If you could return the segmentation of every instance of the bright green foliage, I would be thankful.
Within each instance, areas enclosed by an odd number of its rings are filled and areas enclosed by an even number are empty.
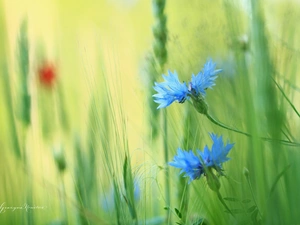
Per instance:
[[[167,1],[163,0],[143,1],[128,0],[98,1],[18,1],[0,1],[0,144],[1,148],[0,167],[0,206],[19,206],[23,209],[0,213],[0,224],[20,224],[131,225],[169,225],[173,224],[200,225],[214,225],[243,224],[252,225],[299,224],[300,218],[299,212],[300,164],[300,138],[299,103],[300,95],[299,64],[300,35],[297,22],[300,18],[300,6],[294,1],[253,0],[249,1],[228,0],[208,1],[193,0],[187,1]],[[228,156],[232,159],[227,163],[223,163],[220,173],[208,173],[190,183],[167,165],[175,154],[178,147],[182,149],[203,149],[210,139],[207,133],[222,135],[236,144]],[[213,81],[216,85],[212,91],[202,86],[194,92],[203,94],[194,99],[185,96],[174,100],[171,106],[158,110],[152,96],[154,83],[162,81],[161,75],[176,71],[181,84],[185,82],[188,91],[192,91],[199,83],[201,76],[194,76],[193,83],[190,87],[191,74],[198,74],[209,57],[216,63],[216,69],[223,69]],[[48,58],[57,70],[53,87],[47,89],[39,83],[38,74],[39,62]],[[53,148],[59,143],[63,148],[64,155],[53,155]],[[135,196],[135,181],[137,177],[140,185],[140,196],[138,202]],[[45,207],[26,212],[24,203]],[[144,73],[139,69],[146,60],[148,76],[145,83]],[[38,54],[40,43],[44,48],[43,54]],[[184,106],[175,102],[185,102]]]

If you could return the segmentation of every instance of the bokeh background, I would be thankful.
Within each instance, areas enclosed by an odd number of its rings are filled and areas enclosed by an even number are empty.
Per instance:
[[[277,1],[192,0],[188,1],[100,0],[53,1],[49,0],[0,0],[0,144],[1,148],[0,165],[0,224],[127,224],[209,224],[299,224],[300,197],[297,192],[300,188],[299,165],[300,160],[299,119],[300,102],[299,55],[299,33],[300,5],[298,1]],[[211,114],[226,126],[250,133],[252,138],[217,126],[196,111],[188,101],[183,104],[174,103],[165,109],[157,110],[152,98],[154,81],[162,82],[161,74],[176,70],[180,80],[188,82],[192,74],[198,74],[209,57],[224,71],[218,76],[214,90],[208,90],[206,99]],[[211,146],[210,131],[236,144],[228,157],[232,158],[224,166],[227,177],[220,177],[222,195],[236,216],[230,215],[207,184],[205,177],[188,184],[176,168],[169,168],[167,162],[172,161],[178,147],[188,150],[203,149],[205,145]],[[167,19],[166,60],[161,65],[154,50],[155,44],[154,28],[158,20],[155,9],[160,2],[165,2],[164,14]]]

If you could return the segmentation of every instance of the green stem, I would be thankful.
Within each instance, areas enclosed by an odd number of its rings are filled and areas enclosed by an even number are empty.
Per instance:
[[[164,139],[163,143],[164,147],[164,158],[166,164],[168,161],[169,156],[168,153],[168,134],[167,117],[167,111],[165,111],[163,115],[163,119],[164,135]],[[169,207],[170,205],[170,190],[169,173],[169,168],[170,167],[166,166],[166,170],[165,183],[166,187],[165,191],[166,197],[166,202]]]
[[[12,95],[11,91],[9,87],[11,87],[11,83],[10,76],[9,76],[7,67],[4,63],[3,68],[0,72],[3,74],[3,79],[4,85],[0,87],[2,88],[3,92],[2,92],[5,98],[5,104],[8,112],[7,113],[7,119],[11,125],[10,128],[12,142],[14,153],[15,153],[17,158],[19,159],[23,157],[21,150],[21,145],[18,137],[17,126],[16,122],[14,118],[14,113],[12,101]]]
[[[219,191],[215,192],[217,193],[218,198],[223,205],[230,214],[235,218],[234,214],[233,214],[223,199]]]
[[[188,203],[188,183],[184,177],[181,177],[179,182],[180,188],[178,189],[182,189],[183,187],[183,190],[179,190],[181,195],[180,197],[181,197],[180,205],[179,209],[182,215],[181,221],[182,220],[185,224],[187,219]]]
[[[64,224],[69,224],[68,221],[68,216],[66,202],[65,198],[66,196],[66,191],[64,182],[63,175],[60,171],[59,173],[59,177],[61,185],[62,190],[61,191],[62,193],[60,197],[61,197],[61,204],[62,214],[65,218],[64,222],[66,223]]]
[[[206,114],[205,114],[210,121],[219,126],[226,129],[237,133],[242,134],[248,137],[254,137],[251,134],[235,129],[228,126],[220,122],[215,119],[208,113]],[[272,141],[279,142],[283,144],[289,145],[290,146],[298,146],[296,147],[300,146],[300,143],[294,142],[287,140],[275,139],[263,137],[257,137],[265,141]]]
[[[233,131],[237,133],[242,134],[249,137],[253,137],[251,135],[242,131],[232,128],[231,128],[224,124],[220,122],[215,119],[208,113],[206,115],[209,120],[215,124],[219,126],[228,130]]]
[[[262,218],[262,215],[258,207],[258,205],[255,198],[253,189],[250,181],[248,176],[246,176],[247,182],[249,186],[253,200],[256,207],[261,218]]]
[[[294,111],[298,116],[299,117],[300,117],[300,113],[298,112],[296,108],[291,101],[284,92],[281,86],[277,83],[275,79],[271,76],[271,78],[282,94],[287,101],[290,105]]]

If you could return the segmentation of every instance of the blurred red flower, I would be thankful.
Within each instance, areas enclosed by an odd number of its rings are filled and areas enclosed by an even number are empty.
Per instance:
[[[56,77],[56,70],[53,64],[48,63],[44,63],[39,69],[38,71],[40,83],[48,87],[52,87],[54,85]]]

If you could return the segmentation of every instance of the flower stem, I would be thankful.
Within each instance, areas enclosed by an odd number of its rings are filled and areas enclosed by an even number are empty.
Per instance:
[[[65,224],[69,224],[68,221],[68,217],[66,201],[65,197],[66,195],[65,183],[64,182],[63,175],[60,171],[59,173],[59,177],[61,185],[61,191],[60,195],[62,215],[65,219],[65,221],[64,219]]]
[[[219,191],[215,192],[217,193],[218,198],[223,205],[230,214],[235,218],[234,214],[233,214],[223,199]]]
[[[220,122],[214,118],[208,113],[206,114],[205,114],[208,119],[215,124],[221,127],[226,129],[237,133],[242,134],[248,137],[254,137],[251,134],[238,130],[234,128],[232,128]],[[286,145],[293,146],[300,146],[300,143],[294,142],[287,140],[275,139],[264,137],[257,137],[265,141],[272,141],[279,142]]]
[[[164,67],[167,60],[167,51],[166,47],[167,37],[167,28],[166,24],[167,20],[167,17],[164,11],[165,9],[166,0],[152,0],[153,6],[153,13],[155,22],[152,30],[154,38],[153,46],[153,50],[155,58],[158,63],[161,73],[164,69]],[[164,155],[165,164],[168,162],[168,138],[167,111],[163,115],[163,125],[164,137],[163,141]],[[166,166],[165,186],[166,204],[170,207],[170,189],[169,172],[169,168],[170,167]],[[167,212],[168,221],[170,222],[170,214],[171,213]]]
[[[258,211],[260,217],[262,218],[262,215],[258,207],[258,205],[255,198],[253,189],[248,175],[246,175],[247,182],[249,186],[253,200],[256,207]]]
[[[210,121],[219,126],[228,130],[233,131],[237,133],[239,133],[249,137],[251,137],[251,135],[242,131],[232,128],[218,121],[214,118],[208,113],[206,114],[205,114]]]
[[[297,115],[299,117],[300,117],[300,113],[299,113],[294,105],[285,93],[283,89],[276,81],[272,76],[270,76],[273,81],[279,90],[287,101]]]
[[[165,111],[163,115],[163,120],[164,134],[165,136],[163,141],[164,151],[164,157],[166,164],[168,161],[169,156],[168,151],[168,134],[167,117],[167,111]],[[166,169],[165,184],[165,186],[166,202],[169,207],[170,204],[170,190],[169,173],[169,168],[167,165]]]

